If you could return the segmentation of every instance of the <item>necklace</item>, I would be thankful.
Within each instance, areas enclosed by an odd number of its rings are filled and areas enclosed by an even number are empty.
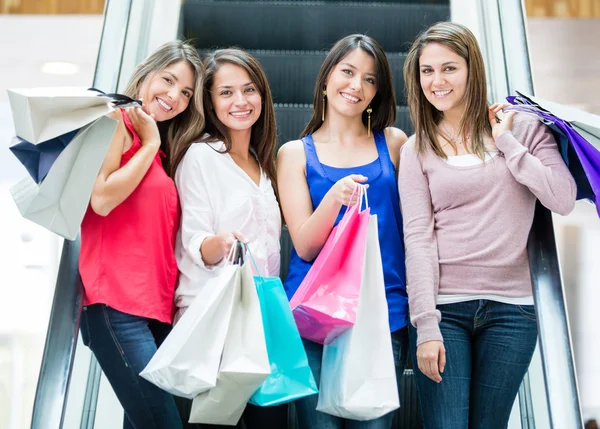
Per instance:
[[[443,136],[447,141],[448,142],[441,146],[444,147],[451,143],[454,145],[463,144],[467,142],[464,142],[470,140],[470,135],[465,138],[453,136],[447,128],[442,122],[441,124],[440,124],[443,129]]]

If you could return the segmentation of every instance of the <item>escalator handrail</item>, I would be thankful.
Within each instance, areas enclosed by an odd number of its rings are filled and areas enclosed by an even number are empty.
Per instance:
[[[64,240],[49,322],[32,413],[31,429],[58,429],[62,428],[65,417],[72,370],[74,362],[83,300],[83,289],[78,267],[80,243],[79,237],[75,241]],[[116,91],[121,61],[121,57],[115,58],[115,53],[122,52],[125,43],[131,0],[107,0],[105,4],[103,26],[93,85],[109,91]]]
[[[550,424],[553,429],[572,428],[582,428],[583,424],[571,340],[568,317],[551,213],[538,202],[528,243],[528,252],[539,335],[539,340]],[[534,89],[526,30],[526,16],[522,0],[496,0],[492,2],[481,2],[479,7],[487,9],[483,13],[495,14],[499,23],[499,34],[495,34],[487,28],[483,35],[488,41],[487,46],[497,46],[500,40],[504,56],[504,69],[506,77],[506,86],[509,94],[515,94],[515,90],[534,95]],[[499,102],[507,94],[493,94]]]

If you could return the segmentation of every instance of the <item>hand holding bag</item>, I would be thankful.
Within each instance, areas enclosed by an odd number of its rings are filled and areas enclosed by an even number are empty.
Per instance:
[[[270,369],[260,305],[250,265],[247,261],[240,269],[240,287],[236,292],[230,325],[227,333],[217,380],[216,386],[194,398],[189,423],[199,423],[229,425],[236,425],[240,418],[251,396],[259,388],[270,373]]]
[[[216,385],[225,339],[230,327],[231,317],[235,305],[239,298],[241,283],[240,267],[231,263],[234,257],[235,245],[227,258],[228,264],[221,268],[219,275],[203,284],[193,302],[174,327],[140,375],[147,380],[169,393],[191,399]]]

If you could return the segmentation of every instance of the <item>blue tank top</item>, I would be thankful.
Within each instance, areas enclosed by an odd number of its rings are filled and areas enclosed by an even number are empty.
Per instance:
[[[380,245],[391,333],[407,325],[408,321],[408,302],[406,290],[405,261],[402,219],[400,208],[398,187],[395,169],[390,157],[383,132],[378,131],[373,133],[379,157],[367,165],[347,168],[339,168],[320,164],[311,135],[302,138],[306,156],[306,174],[313,210],[317,208],[328,191],[338,180],[351,174],[361,174],[368,178],[368,199],[372,214],[377,214]],[[301,259],[293,247],[287,276],[284,285],[289,300],[292,297],[314,262],[308,262]],[[335,222],[336,226],[344,214],[346,207],[342,207]]]

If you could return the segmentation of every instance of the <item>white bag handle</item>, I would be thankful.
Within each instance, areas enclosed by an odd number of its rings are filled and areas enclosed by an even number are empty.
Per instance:
[[[363,212],[362,207],[363,200],[365,203],[365,210],[369,208],[367,193],[367,190],[366,186],[358,183],[356,183],[355,187],[351,196],[350,201],[352,201],[358,190],[358,196],[359,200],[357,204],[359,205],[359,212]],[[351,206],[349,205],[348,205],[345,213],[347,213]]]

